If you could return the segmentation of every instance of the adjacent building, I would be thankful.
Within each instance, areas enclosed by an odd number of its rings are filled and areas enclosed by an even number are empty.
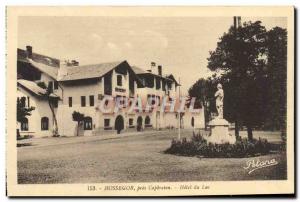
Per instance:
[[[164,98],[171,102],[179,97],[179,87],[180,85],[172,75],[163,74],[163,67],[152,62],[148,70],[140,67],[132,66],[125,60],[114,62],[89,65],[80,65],[76,60],[68,61],[62,61],[58,59],[34,53],[31,46],[27,46],[26,50],[18,49],[17,53],[18,89],[17,88],[18,98],[25,107],[35,106],[31,116],[27,116],[18,126],[21,135],[32,135],[36,137],[51,136],[56,122],[59,134],[63,136],[86,135],[91,135],[111,133],[116,133],[116,129],[121,127],[122,133],[128,131],[161,130],[168,128],[188,128],[204,128],[204,110],[200,108],[200,113],[194,113],[187,111],[182,114],[181,122],[179,125],[179,113],[172,111],[167,108],[163,110],[159,107],[162,103]],[[134,103],[131,101],[138,98],[142,99],[144,108],[150,97],[157,102],[158,107],[147,110],[128,110]],[[116,99],[123,100],[123,106],[117,111],[112,110],[104,111],[101,110],[101,105],[108,108],[114,108]],[[84,114],[84,120],[78,125],[73,119],[72,115],[74,111]]]

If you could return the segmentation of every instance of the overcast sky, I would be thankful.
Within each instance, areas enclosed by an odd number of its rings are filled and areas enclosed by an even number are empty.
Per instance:
[[[34,52],[61,59],[73,59],[77,60],[82,64],[91,64],[114,61],[127,60],[130,65],[135,65],[148,70],[152,61],[163,66],[163,74],[172,73],[176,78],[180,77],[182,85],[182,92],[185,93],[190,86],[201,77],[205,77],[210,73],[207,69],[207,59],[209,56],[209,51],[215,49],[219,38],[223,33],[228,31],[229,27],[233,24],[233,18],[225,18],[217,17],[213,18],[195,17],[174,17],[170,18],[162,17],[21,17],[19,20],[18,33],[18,47],[24,49],[26,45],[32,45]],[[286,28],[286,18],[242,18],[242,21],[252,21],[261,20],[263,24],[268,30],[276,26]]]

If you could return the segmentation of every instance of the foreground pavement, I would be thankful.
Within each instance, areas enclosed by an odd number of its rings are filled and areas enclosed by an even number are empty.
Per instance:
[[[176,131],[150,131],[146,133],[123,134],[122,136],[98,137],[100,136],[63,138],[47,138],[31,139],[32,146],[18,147],[18,183],[90,183],[113,182],[144,182],[183,181],[234,180],[261,180],[282,179],[286,179],[286,153],[280,153],[250,158],[232,158],[228,159],[216,158],[209,158],[187,157],[165,154],[162,152],[170,146],[171,139],[178,137]],[[276,158],[277,165],[270,167],[259,169],[249,174],[244,168],[249,160],[270,160]],[[267,138],[271,141],[279,141],[280,137],[279,133],[260,132],[255,132],[254,136]],[[182,137],[191,137],[191,131],[182,131]]]

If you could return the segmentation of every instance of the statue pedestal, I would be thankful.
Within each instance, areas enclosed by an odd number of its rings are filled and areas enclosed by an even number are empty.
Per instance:
[[[229,132],[229,125],[230,125],[228,121],[222,118],[220,118],[216,117],[216,118],[209,122],[210,131],[210,135],[206,138],[208,143],[222,144],[227,143],[234,144],[236,141],[236,139],[234,135],[230,135]]]

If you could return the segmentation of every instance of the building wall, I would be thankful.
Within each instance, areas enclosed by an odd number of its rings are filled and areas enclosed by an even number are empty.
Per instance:
[[[78,84],[72,84],[60,83],[63,89],[63,98],[58,107],[58,123],[59,133],[66,136],[75,136],[77,133],[77,122],[73,121],[72,115],[74,111],[80,112],[81,113],[92,118],[93,122],[93,128],[97,128],[99,123],[96,108],[98,100],[98,96],[99,94],[103,95],[103,80],[99,80],[89,84],[84,83]],[[89,130],[83,131],[83,126],[79,129],[81,135],[91,135],[92,131]],[[81,106],[81,96],[85,96],[86,103],[85,107]],[[94,96],[94,106],[90,106],[90,96]],[[69,106],[69,97],[73,98],[72,99],[72,106]]]
[[[59,89],[53,92],[61,97],[56,110],[59,134],[63,136],[77,136],[77,122],[73,121],[72,115],[74,111],[80,112],[86,117],[92,117],[92,130],[84,130],[82,125],[79,126],[78,135],[82,135],[86,136],[96,134],[103,134],[116,133],[115,129],[115,122],[118,115],[122,116],[124,120],[124,130],[131,132],[136,131],[138,117],[142,117],[142,130],[172,128],[178,128],[179,124],[178,116],[176,116],[176,112],[164,112],[160,111],[160,107],[151,113],[143,112],[138,112],[128,113],[127,111],[130,107],[123,109],[116,113],[101,113],[98,108],[101,101],[99,95],[104,95],[104,78],[95,81],[89,80],[86,82],[73,81],[72,83],[66,82],[59,82]],[[51,136],[52,134],[51,130],[53,125],[52,114],[47,101],[38,99],[27,93],[27,91],[19,91],[19,93],[24,93],[29,96],[31,96],[32,104],[37,107],[29,119],[29,131],[25,133],[31,133],[38,137],[47,136]],[[122,86],[117,85],[117,73],[113,69],[112,78],[112,97],[118,96],[116,95],[129,97],[129,73],[122,75]],[[154,81],[154,88],[137,88],[136,82],[134,82],[135,92],[134,98],[138,96],[142,98],[144,103],[143,108],[147,105],[147,94],[160,96],[162,104],[162,98],[167,95],[162,89],[162,80],[160,89],[156,89],[156,82]],[[192,117],[194,117],[195,128],[204,128],[204,115],[203,110],[198,114],[186,113],[182,121],[182,128],[193,128],[191,121]],[[41,131],[41,117],[45,116],[49,118],[49,131]],[[175,90],[175,84],[174,82],[172,88],[168,97],[176,98],[178,93],[178,88]],[[49,81],[53,81],[53,79],[45,74],[42,73],[41,80],[47,84]],[[104,119],[110,119],[110,129],[104,126]],[[86,106],[81,106],[81,96],[85,96]],[[94,95],[94,106],[90,106],[90,96]],[[145,121],[147,115],[150,119],[150,125],[146,126]],[[116,91],[116,87],[126,90],[124,92],[120,92]],[[72,97],[72,107],[69,106],[69,97]],[[129,119],[133,119],[132,125],[129,125]]]
[[[25,90],[20,87],[18,87],[17,92],[17,97],[29,97],[30,101],[30,106],[35,107],[35,108],[31,113],[31,115],[26,117],[28,120],[28,131],[21,131],[20,129],[20,134],[23,135],[32,135],[35,137],[39,137],[52,136],[52,132],[53,122],[52,113],[49,106],[47,101],[40,98],[31,94],[26,90]],[[41,118],[44,117],[48,117],[49,121],[49,126],[48,130],[41,130]],[[18,124],[19,130],[20,128],[20,124]],[[26,105],[27,103],[27,98],[26,100]]]

